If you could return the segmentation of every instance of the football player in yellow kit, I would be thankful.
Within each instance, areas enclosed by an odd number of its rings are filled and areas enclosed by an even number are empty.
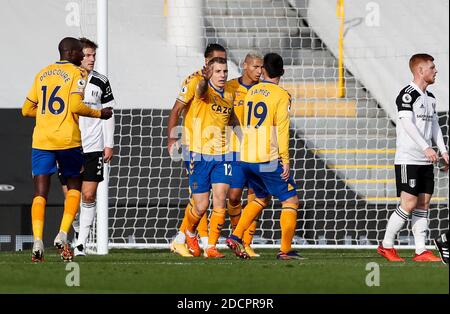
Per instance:
[[[231,80],[228,82],[235,93],[234,107],[233,108],[235,117],[240,124],[243,120],[244,116],[244,100],[250,88],[259,82],[262,73],[263,61],[263,57],[260,53],[252,51],[247,54],[243,63],[243,71],[242,76]],[[233,232],[237,225],[241,215],[242,207],[241,201],[244,187],[248,185],[247,180],[240,166],[240,140],[235,132],[230,132],[230,141],[229,145],[233,169],[232,180],[228,194],[227,210],[230,218],[232,230]],[[259,216],[257,216],[243,235],[243,241],[245,245],[245,249],[251,258],[259,256],[250,246],[256,229]],[[255,196],[253,190],[249,188],[247,200],[250,202],[254,200]]]
[[[192,118],[193,110],[191,110],[191,105],[194,98],[197,86],[202,77],[202,69],[190,75],[183,81],[181,89],[169,116],[167,129],[168,143],[168,150],[171,156],[178,140],[175,129],[178,124],[179,117],[183,115],[182,152],[185,165],[188,175],[190,166],[189,147],[190,141],[192,137]],[[201,250],[196,237],[192,237],[186,238],[185,233],[187,221],[186,212],[192,208],[194,202],[191,197],[185,210],[183,221],[175,238],[170,245],[172,251],[184,257],[201,256]],[[214,43],[207,46],[204,53],[205,65],[213,58],[218,57],[227,58],[225,47]],[[208,240],[208,228],[207,215],[204,215],[197,227],[197,230],[201,240],[203,248],[206,249]]]
[[[210,219],[208,245],[206,256],[210,258],[218,258],[225,257],[215,247],[225,220],[226,204],[226,196],[231,182],[232,168],[231,162],[226,161],[227,144],[226,131],[230,121],[230,117],[233,109],[234,92],[227,83],[228,70],[226,58],[217,57],[210,60],[202,73],[202,79],[199,81],[191,107],[193,120],[192,127],[192,137],[190,143],[190,168],[189,183],[195,204],[187,213],[186,238],[196,238],[195,229],[209,206],[210,189],[213,194],[213,209]]]
[[[303,258],[290,248],[295,233],[297,216],[297,211],[299,204],[295,183],[290,172],[289,153],[289,129],[290,123],[289,114],[291,98],[288,92],[278,86],[281,77],[284,73],[282,57],[274,53],[264,55],[263,76],[264,80],[258,84],[254,85],[248,92],[244,102],[244,118],[241,124],[243,135],[241,143],[241,167],[249,182],[249,187],[254,190],[256,198],[245,207],[238,224],[233,233],[226,241],[228,246],[239,258],[249,258],[242,241],[243,233],[267,205],[270,199],[270,194],[275,196],[282,202],[282,210],[280,220],[282,237],[280,250],[276,257],[281,260],[298,259]]]
[[[55,239],[54,244],[59,251],[63,260],[71,260],[73,255],[67,242],[67,234],[78,209],[80,200],[81,180],[80,174],[82,170],[83,159],[81,151],[81,137],[78,125],[78,115],[108,120],[112,115],[112,108],[94,110],[82,103],[84,89],[86,82],[86,73],[79,67],[83,58],[82,45],[78,39],[66,37],[59,44],[60,61],[50,65],[39,71],[22,107],[23,116],[36,117],[36,123],[33,134],[32,149],[32,171],[34,183],[34,195],[31,212],[34,241],[32,252],[32,262],[42,262],[44,254],[43,235],[45,208],[50,185],[50,176],[57,171],[57,163],[63,176],[67,178],[68,191],[64,207],[64,212],[59,232]]]

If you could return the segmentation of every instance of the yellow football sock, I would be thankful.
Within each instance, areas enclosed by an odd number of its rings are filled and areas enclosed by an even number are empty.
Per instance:
[[[184,233],[185,233],[186,229],[187,221],[187,213],[193,206],[193,202],[194,202],[192,198],[191,198],[188,204],[185,209],[184,215],[181,226],[180,226],[179,230]]]
[[[210,222],[210,228],[209,232],[208,245],[210,245],[215,246],[217,243],[220,236],[221,231],[225,222],[225,218],[226,210],[223,208],[214,208],[211,215]]]
[[[285,253],[289,252],[291,250],[292,240],[294,236],[296,227],[297,217],[297,211],[298,205],[296,204],[285,203],[283,205],[280,219],[281,231],[281,251]]]
[[[227,203],[228,216],[229,214],[232,230],[233,231],[234,231],[239,221],[241,215],[242,207],[241,203],[235,206],[231,205],[229,201]]]
[[[238,224],[236,228],[232,234],[238,237],[242,239],[244,231],[248,229],[254,219],[259,215],[265,206],[265,204],[263,200],[256,198],[255,200],[250,203],[247,204],[242,213]]]
[[[247,199],[247,203],[250,203],[256,199],[256,195],[253,193],[249,194],[248,193]]]
[[[67,234],[68,233],[70,229],[75,216],[78,211],[80,203],[81,195],[80,191],[73,189],[67,191],[66,198],[64,206],[64,211],[63,216],[60,227],[60,231],[61,231]]]
[[[256,217],[245,231],[242,239],[245,245],[251,245],[253,238],[254,235],[257,227],[258,217]]]
[[[198,234],[201,238],[204,237],[208,237],[208,215],[206,211],[205,213],[200,220],[199,225],[198,223],[197,230]]]
[[[42,240],[43,236],[44,221],[45,215],[46,199],[41,196],[37,196],[33,198],[33,199],[31,211],[32,219],[32,225],[34,240]]]
[[[198,215],[194,207],[191,207],[187,212],[186,214],[187,218],[186,231],[188,231],[192,234],[194,234],[197,226],[202,217]],[[206,214],[205,212],[204,216]]]

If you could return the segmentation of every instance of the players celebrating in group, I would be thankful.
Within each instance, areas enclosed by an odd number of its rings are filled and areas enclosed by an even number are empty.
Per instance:
[[[243,64],[243,76],[226,82],[228,73],[225,50],[221,45],[213,44],[208,46],[205,52],[206,65],[203,70],[192,75],[185,80],[179,96],[169,117],[168,130],[168,149],[171,154],[177,139],[174,135],[174,129],[184,108],[183,147],[188,147],[189,153],[183,152],[187,168],[192,197],[185,211],[185,217],[178,233],[171,245],[171,250],[185,257],[201,256],[196,230],[202,239],[207,229],[206,213],[209,206],[209,194],[212,190],[213,208],[210,217],[207,245],[203,239],[204,256],[210,258],[220,258],[225,256],[216,249],[228,208],[233,235],[226,240],[230,248],[241,258],[258,257],[250,246],[258,218],[262,210],[268,203],[272,195],[278,197],[283,205],[281,220],[282,234],[282,244],[277,259],[300,259],[299,255],[290,249],[295,230],[298,204],[296,188],[289,170],[289,115],[290,97],[288,93],[277,85],[284,71],[282,58],[276,54],[268,54],[263,58],[260,54],[253,52],[248,53]],[[242,213],[242,197],[244,185],[248,187],[248,203]],[[213,56],[216,50],[223,56]],[[264,81],[259,81],[264,72]]]
[[[227,246],[241,259],[260,256],[250,247],[259,217],[274,195],[281,203],[281,246],[276,258],[282,260],[303,259],[291,248],[296,229],[299,203],[296,185],[290,170],[289,141],[291,96],[278,85],[284,73],[283,58],[274,52],[263,56],[256,52],[249,52],[244,59],[242,76],[228,81],[227,51],[219,44],[209,44],[205,51],[205,67],[186,78],[168,119],[168,149],[171,156],[178,147],[175,131],[179,118],[183,114],[182,153],[188,175],[191,195],[181,226],[170,246],[172,251],[184,257],[196,257],[202,254],[199,236],[205,258],[221,258],[225,256],[216,248],[228,211],[232,233],[226,240]],[[46,203],[50,185],[50,176],[58,171],[66,188],[63,219],[54,242],[63,260],[71,260],[73,255],[67,240],[67,234],[81,203],[80,232],[76,247],[77,255],[84,255],[86,242],[95,213],[95,196],[98,183],[103,180],[102,163],[112,158],[114,120],[107,124],[104,135],[99,119],[78,119],[78,116],[105,119],[111,119],[114,101],[108,79],[94,71],[96,44],[88,40],[66,37],[59,43],[60,61],[46,67],[38,73],[22,108],[23,115],[36,118],[32,148],[32,168],[34,184],[34,196],[31,209],[34,240],[32,262],[44,261],[43,229]],[[430,55],[418,54],[411,58],[409,65],[415,79],[398,95],[397,147],[395,162],[397,189],[402,203],[389,218],[384,239],[377,252],[390,261],[404,261],[393,247],[395,238],[411,214],[416,250],[413,261],[426,262],[442,260],[426,248],[427,214],[434,187],[433,164],[438,161],[438,155],[432,148],[432,139],[436,142],[448,171],[449,158],[435,112],[435,97],[426,88],[434,82],[437,71]],[[447,236],[436,239],[436,245],[443,259],[448,263],[448,247]],[[244,187],[248,189],[246,206],[242,209],[242,199]],[[212,212],[207,220],[212,192]],[[81,134],[78,122],[83,126]]]

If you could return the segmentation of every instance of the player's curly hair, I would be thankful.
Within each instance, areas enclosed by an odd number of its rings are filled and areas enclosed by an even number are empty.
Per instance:
[[[264,64],[263,66],[265,70],[266,70],[269,77],[272,78],[280,77],[284,74],[283,61],[282,57],[279,54],[275,53],[267,53],[264,57],[264,61],[263,59]]]

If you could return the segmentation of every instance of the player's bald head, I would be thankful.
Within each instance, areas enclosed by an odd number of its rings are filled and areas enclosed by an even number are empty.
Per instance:
[[[72,37],[66,37],[59,42],[58,48],[60,55],[60,60],[66,60],[76,65],[76,66],[80,66],[83,59],[84,58],[83,49],[82,43],[77,39]]]
[[[61,40],[58,46],[58,49],[61,57],[64,53],[71,51],[82,49],[82,47],[81,43],[78,39],[71,37],[66,37]]]
[[[426,63],[429,61],[433,62],[435,60],[434,59],[431,55],[423,53],[419,53],[421,54],[416,54],[411,57],[409,61],[409,65],[410,69],[413,74],[417,72],[418,68],[421,64]]]

